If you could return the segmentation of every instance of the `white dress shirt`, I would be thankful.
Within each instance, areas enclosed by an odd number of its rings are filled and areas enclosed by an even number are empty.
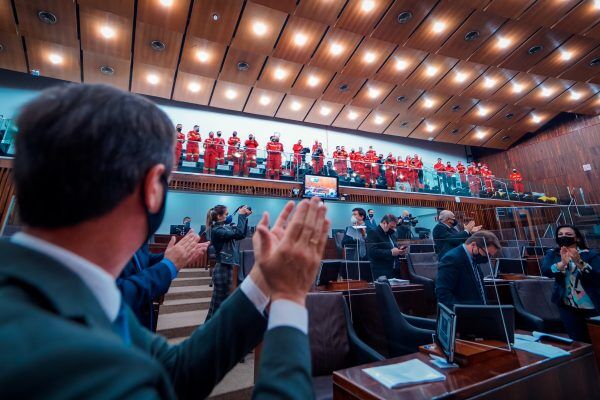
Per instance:
[[[118,314],[121,302],[121,294],[117,287],[115,279],[99,266],[80,256],[68,250],[36,237],[20,231],[10,238],[12,242],[38,252],[56,260],[78,276],[91,291],[108,317],[109,321],[114,322]],[[306,308],[287,300],[277,300],[272,303],[268,323],[268,330],[280,326],[288,326],[296,328],[307,334],[308,330],[308,316]],[[262,314],[270,300],[248,276],[239,287],[254,305],[258,311]]]

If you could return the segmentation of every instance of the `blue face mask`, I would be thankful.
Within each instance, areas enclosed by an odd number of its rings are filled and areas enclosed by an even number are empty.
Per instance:
[[[232,215],[228,215],[225,220],[224,223],[225,224],[232,224],[233,220],[233,216]]]

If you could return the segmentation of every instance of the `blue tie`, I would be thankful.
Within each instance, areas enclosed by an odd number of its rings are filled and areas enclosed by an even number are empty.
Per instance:
[[[121,304],[116,318],[112,325],[114,330],[123,340],[126,345],[129,346],[131,345],[131,339],[130,335],[128,322],[125,305],[121,299]]]

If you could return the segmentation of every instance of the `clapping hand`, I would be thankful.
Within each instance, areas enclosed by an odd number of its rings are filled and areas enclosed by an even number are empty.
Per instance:
[[[206,253],[208,247],[210,243],[209,242],[199,243],[199,237],[191,228],[186,235],[177,243],[175,236],[172,236],[165,252],[164,257],[172,262],[178,270],[186,266],[194,260]]]
[[[571,258],[569,254],[569,250],[568,248],[564,246],[560,248],[561,262],[557,263],[557,268],[562,272],[566,269],[570,262]]]
[[[269,230],[269,213],[264,213],[257,227],[253,240],[256,264],[252,270],[254,280],[262,290],[266,284],[272,300],[285,299],[304,305],[306,294],[314,282],[326,243],[330,222],[325,216],[326,208],[319,198],[304,200],[297,205],[294,215],[290,217],[294,208],[294,202],[289,202],[283,209],[273,228]]]

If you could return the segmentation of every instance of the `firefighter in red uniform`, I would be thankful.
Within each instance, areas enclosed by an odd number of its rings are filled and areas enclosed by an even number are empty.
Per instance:
[[[341,157],[343,161],[341,164],[342,169],[337,173],[342,176],[346,176],[348,172],[348,161],[347,163],[348,158],[348,154],[346,150],[345,151],[345,146],[341,146]]]
[[[254,138],[253,134],[249,134],[249,139],[245,141],[245,150],[244,157],[245,155],[244,170],[244,175],[248,177],[250,168],[254,168],[257,164],[256,159],[257,154],[258,142]]]
[[[466,182],[466,168],[462,163],[461,161],[458,161],[456,168],[457,172],[459,173],[460,177],[461,186],[465,187],[464,186]]]
[[[185,135],[182,131],[182,125],[177,123],[176,128],[177,136],[175,149],[174,168],[176,169],[178,166],[181,158],[183,147],[183,143],[185,140]]]
[[[350,161],[350,167],[353,172],[355,172],[356,168],[355,162],[356,158],[356,153],[354,149],[355,148],[352,148],[348,156]]]
[[[378,159],[376,151],[373,148],[373,146],[369,146],[369,150],[365,154],[364,160],[365,162],[364,172],[366,184],[368,186],[376,180],[377,178],[376,170],[378,169],[377,160]]]
[[[396,173],[397,181],[402,182],[408,182],[408,170],[406,166],[406,162],[402,159],[400,155],[397,157],[396,166]],[[403,187],[404,189],[404,184]]]
[[[235,130],[232,134],[232,137],[229,138],[227,142],[228,145],[227,150],[227,158],[230,162],[234,160],[234,156],[236,152],[239,152],[239,148],[240,140],[237,136],[237,132]]]
[[[518,169],[513,169],[511,174],[509,175],[509,179],[513,181],[513,190],[518,193],[524,193],[524,186],[522,182],[522,178],[521,174],[516,170]]]
[[[222,133],[221,131],[217,131],[217,136],[215,139],[216,146],[217,152],[217,157],[216,157],[218,165],[224,164],[225,158],[225,141],[223,137],[222,138]]]
[[[321,142],[315,142],[314,146],[313,144],[312,160],[313,174],[317,174],[322,170],[323,166],[324,154],[324,150]]]
[[[243,165],[243,154],[240,148],[240,144],[238,139],[238,143],[235,146],[230,159],[233,163],[233,175],[235,176],[239,176],[241,172]]]
[[[345,175],[346,165],[346,160],[343,156],[343,154],[340,146],[336,146],[336,149],[333,154],[334,162],[334,166],[335,170],[339,176],[341,176]]]
[[[474,196],[478,195],[481,188],[481,185],[479,177],[480,171],[475,162],[472,162],[470,166],[469,166],[467,170],[469,186],[471,194]]]
[[[455,178],[456,169],[452,166],[450,161],[448,161],[445,168],[446,174],[446,180],[448,189],[454,189],[456,186],[456,176]]]
[[[441,158],[438,158],[436,163],[435,163],[433,167],[434,169],[437,173],[438,182],[440,190],[444,190],[444,194],[447,190],[447,184],[445,170],[445,166],[443,163]]]
[[[210,132],[208,138],[204,142],[204,150],[205,148],[204,157],[204,173],[209,173],[207,174],[215,173],[216,169],[217,161],[217,142],[214,137],[214,133]]]
[[[362,152],[362,148],[359,148],[359,151],[355,153],[355,173],[360,177],[363,179],[365,178],[365,157],[363,153]]]
[[[201,137],[199,133],[199,126],[194,124],[193,130],[189,131],[187,135],[186,156],[186,161],[192,161],[197,162],[199,158],[199,148],[200,148],[199,144],[201,141]]]
[[[294,144],[292,148],[293,152],[293,162],[294,166],[299,166],[302,162],[302,156],[301,151],[302,151],[304,147],[302,144],[302,140],[297,140],[299,141],[295,144]]]
[[[267,156],[267,163],[266,167],[267,171],[267,177],[272,178],[276,180],[280,180],[280,175],[282,163],[282,154],[284,150],[283,145],[279,141],[279,136],[273,135],[270,142],[266,144]]]
[[[395,189],[396,176],[396,160],[390,152],[385,161],[385,172],[386,182],[388,189]]]
[[[487,166],[486,164],[480,165],[482,164],[479,164],[480,172],[481,176],[484,178],[484,182],[487,192],[492,192],[494,188],[493,185],[493,181],[492,179],[493,175],[491,171]]]
[[[416,177],[415,182],[417,186],[418,190],[424,187],[423,182],[423,163],[418,154],[415,154],[412,162],[413,166],[416,170]]]

